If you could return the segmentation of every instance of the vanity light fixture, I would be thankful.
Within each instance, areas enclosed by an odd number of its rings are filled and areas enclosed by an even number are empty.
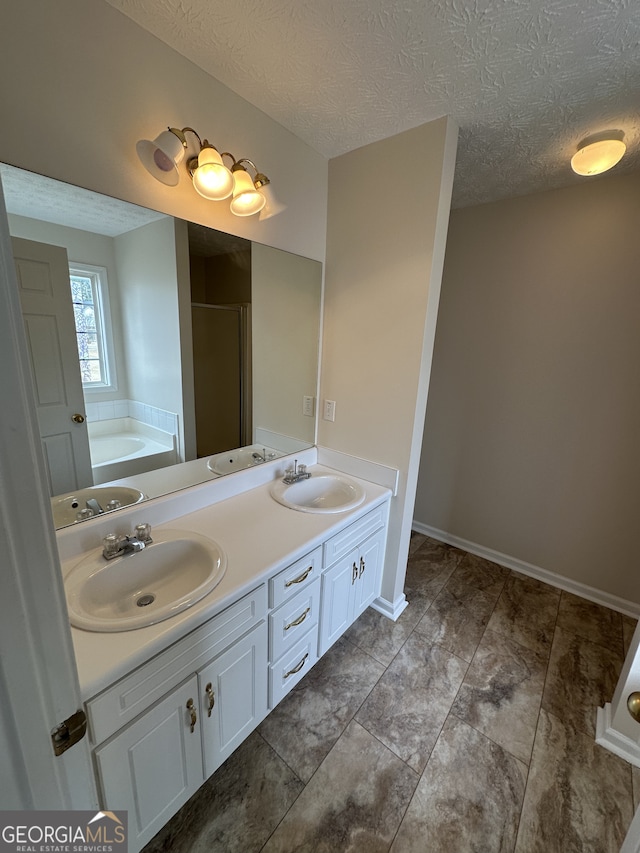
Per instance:
[[[626,152],[626,146],[623,140],[624,133],[617,131],[607,131],[590,137],[581,142],[571,160],[571,166],[574,172],[583,176],[591,176],[600,174],[610,169],[618,163]]]
[[[177,186],[179,179],[179,165],[183,162],[197,192],[208,200],[219,201],[232,197],[230,208],[235,215],[244,217],[259,213],[259,219],[263,220],[276,215],[286,208],[278,202],[272,190],[269,178],[258,170],[254,163],[247,158],[236,159],[230,152],[220,152],[192,128],[186,127],[181,129],[169,127],[152,140],[140,140],[136,146],[139,159],[150,174],[166,186]],[[251,168],[255,174],[252,179],[247,167]],[[225,157],[231,165],[224,164]]]

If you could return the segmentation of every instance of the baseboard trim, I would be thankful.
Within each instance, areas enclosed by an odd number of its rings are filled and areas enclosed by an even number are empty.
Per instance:
[[[393,602],[381,597],[379,597],[370,605],[373,609],[395,622],[408,605],[408,602],[404,593],[403,593]]]
[[[612,752],[636,767],[640,767],[640,745],[627,736],[614,729],[611,724],[611,704],[607,703],[602,707],[597,707],[596,735],[595,739],[596,743]]]
[[[542,581],[548,584],[637,619],[640,618],[640,605],[583,584],[521,560],[424,524],[414,521],[411,528],[417,532],[489,560],[505,567]]]

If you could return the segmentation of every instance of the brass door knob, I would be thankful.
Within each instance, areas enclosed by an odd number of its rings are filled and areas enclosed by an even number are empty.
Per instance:
[[[640,692],[636,691],[631,693],[628,697],[627,702],[627,707],[629,712],[632,717],[636,722],[640,723]]]
[[[85,421],[85,416],[79,413],[75,413],[71,418],[72,421],[77,424],[83,424]]]

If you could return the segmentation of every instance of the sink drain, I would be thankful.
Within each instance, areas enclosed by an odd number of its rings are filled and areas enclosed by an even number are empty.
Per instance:
[[[138,598],[136,603],[138,607],[145,607],[151,604],[155,601],[155,595],[151,594],[144,594]]]

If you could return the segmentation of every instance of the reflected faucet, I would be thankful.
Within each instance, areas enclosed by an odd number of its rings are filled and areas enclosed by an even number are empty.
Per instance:
[[[94,515],[104,514],[104,510],[99,503],[95,498],[90,498],[86,500],[86,508],[91,510]]]

